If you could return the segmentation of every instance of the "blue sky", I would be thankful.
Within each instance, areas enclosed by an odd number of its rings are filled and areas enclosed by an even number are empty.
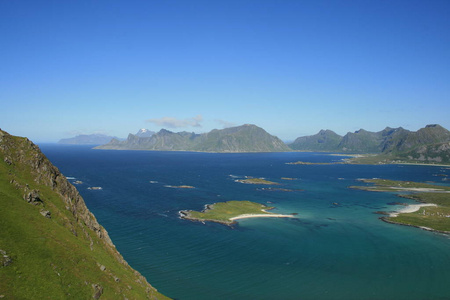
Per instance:
[[[273,0],[181,1],[22,1],[0,1],[0,128],[15,135],[26,136],[37,142],[52,142],[79,134],[101,133],[122,137],[143,127],[156,131],[163,127],[173,131],[207,132],[212,129],[248,123],[255,124],[285,140],[292,140],[299,136],[315,134],[321,129],[330,129],[342,134],[362,128],[376,132],[387,126],[416,130],[428,124],[438,123],[450,130],[450,1],[395,1],[322,1],[318,0],[302,1]]]

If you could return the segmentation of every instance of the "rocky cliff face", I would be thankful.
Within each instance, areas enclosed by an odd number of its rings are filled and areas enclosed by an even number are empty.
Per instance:
[[[70,264],[61,268],[67,271],[66,277],[71,279],[68,286],[55,286],[55,292],[68,293],[78,284],[79,292],[86,292],[86,288],[97,299],[104,295],[121,295],[122,299],[126,294],[135,295],[140,294],[142,298],[155,299],[164,298],[146,280],[141,274],[131,268],[116,249],[107,232],[97,221],[95,217],[86,206],[84,201],[74,186],[69,183],[65,177],[45,156],[36,145],[27,139],[12,136],[5,132],[0,130],[0,183],[4,184],[0,199],[2,206],[2,228],[9,232],[8,228],[21,228],[21,238],[17,234],[0,241],[16,255],[16,268],[22,268],[24,277],[29,270],[43,269],[39,261],[35,261],[36,265],[28,264],[21,265],[21,261],[25,262],[27,258],[20,247],[21,241],[16,239],[24,238],[35,229],[26,223],[20,223],[29,220],[33,220],[35,226],[51,229],[32,233],[37,238],[58,242],[47,250],[46,245],[37,244],[35,251],[45,253],[52,258],[51,265],[66,264],[66,259],[59,261],[60,256],[54,254],[61,250],[57,247],[67,249],[61,252],[67,254],[67,260]],[[37,289],[27,285],[27,281],[22,281],[24,286],[20,288],[20,283],[15,283],[20,290],[10,290],[18,294],[28,291],[36,298],[42,296]],[[89,261],[94,261],[98,264],[99,256],[104,261],[109,263],[108,271],[103,265],[103,270],[92,263],[86,267],[81,267]],[[22,215],[23,219],[13,219],[12,214],[23,211]],[[15,282],[17,275],[10,278],[5,274],[5,282]],[[71,257],[84,257],[77,263],[71,261]],[[88,287],[84,287],[83,283],[77,283],[77,277],[81,277]],[[88,277],[99,282],[92,282],[92,288],[88,284]],[[44,218],[37,218],[34,211],[39,212]],[[32,209],[23,203],[34,206],[36,210]],[[17,199],[15,195],[22,195],[21,199]],[[104,277],[107,273],[111,277]],[[38,277],[32,279],[39,281]],[[50,219],[49,223],[44,219]],[[73,274],[69,272],[73,268]]]
[[[4,161],[10,165],[23,166],[28,169],[30,174],[34,177],[34,181],[39,185],[44,185],[49,187],[59,195],[66,205],[66,209],[72,213],[77,222],[82,222],[109,246],[113,247],[113,244],[108,234],[102,226],[100,226],[95,217],[87,208],[82,198],[74,186],[68,182],[64,175],[62,175],[56,167],[52,165],[49,161],[36,145],[26,138],[22,139],[18,139],[11,136],[4,131],[0,131],[0,150],[4,155]],[[23,189],[24,197],[35,203],[35,198],[38,198],[36,190],[30,191],[28,185],[22,186],[13,174],[11,180],[14,184],[16,188]]]

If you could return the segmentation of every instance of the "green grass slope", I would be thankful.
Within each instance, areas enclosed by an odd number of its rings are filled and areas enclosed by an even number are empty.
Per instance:
[[[28,139],[15,137],[0,130],[0,251],[1,255],[0,266],[0,297],[9,299],[168,299],[151,286],[143,276],[129,266],[115,248],[105,230],[97,222],[94,216],[89,211],[76,190],[65,178]]]

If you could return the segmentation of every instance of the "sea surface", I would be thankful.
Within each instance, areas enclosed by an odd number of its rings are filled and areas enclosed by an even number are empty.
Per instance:
[[[107,230],[117,248],[132,267],[141,272],[154,287],[169,297],[182,300],[221,299],[424,299],[450,299],[450,236],[405,226],[390,224],[381,221],[375,211],[393,211],[403,207],[395,202],[415,203],[410,200],[397,197],[395,193],[370,192],[348,189],[352,185],[366,185],[357,178],[382,178],[448,184],[440,174],[450,175],[450,168],[441,167],[401,165],[287,165],[293,161],[332,162],[343,158],[320,153],[267,153],[235,154],[93,150],[90,147],[44,144],[39,147],[73,184],[77,179],[84,183],[76,185],[88,207]],[[274,206],[275,213],[298,213],[297,218],[258,218],[242,220],[232,227],[210,222],[202,223],[179,219],[179,210],[202,210],[206,204],[230,200],[248,200]],[[280,183],[278,187],[295,190],[290,192],[262,190],[265,186],[243,184],[234,181],[246,176],[259,177]],[[194,189],[172,188],[180,185],[191,185]],[[89,190],[88,187],[102,187],[102,190]]]

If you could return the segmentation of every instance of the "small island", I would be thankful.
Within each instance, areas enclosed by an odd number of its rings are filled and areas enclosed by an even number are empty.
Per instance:
[[[266,180],[263,178],[246,178],[248,179],[243,179],[235,180],[235,182],[237,182],[247,184],[255,184],[272,185],[279,185],[279,183],[274,182]]]
[[[269,207],[262,204],[246,201],[230,201],[226,202],[221,202],[213,204],[205,205],[205,209],[201,212],[189,210],[183,210],[179,212],[181,218],[193,221],[202,221],[200,222],[208,221],[215,222],[227,225],[231,225],[236,223],[236,220],[248,218],[274,217],[279,218],[295,218],[295,215],[277,214],[268,212],[266,211],[275,208],[273,207]]]
[[[102,190],[102,187],[89,187],[86,189],[91,190]]]
[[[164,186],[168,188],[183,189],[192,189],[196,188],[194,186],[184,185],[174,186],[170,185],[166,185]]]
[[[388,213],[388,216],[379,218],[386,222],[411,226],[421,228],[427,230],[445,233],[450,233],[450,187],[439,185],[407,181],[398,181],[374,178],[375,179],[359,179],[363,182],[373,184],[368,186],[352,186],[349,188],[368,191],[385,192],[402,192],[397,196],[418,201],[420,204],[407,205],[405,208],[396,212]]]
[[[346,160],[341,160],[343,161],[335,162],[306,162],[302,161],[290,162],[284,164],[291,165],[326,165],[343,164],[348,163],[348,161]]]

